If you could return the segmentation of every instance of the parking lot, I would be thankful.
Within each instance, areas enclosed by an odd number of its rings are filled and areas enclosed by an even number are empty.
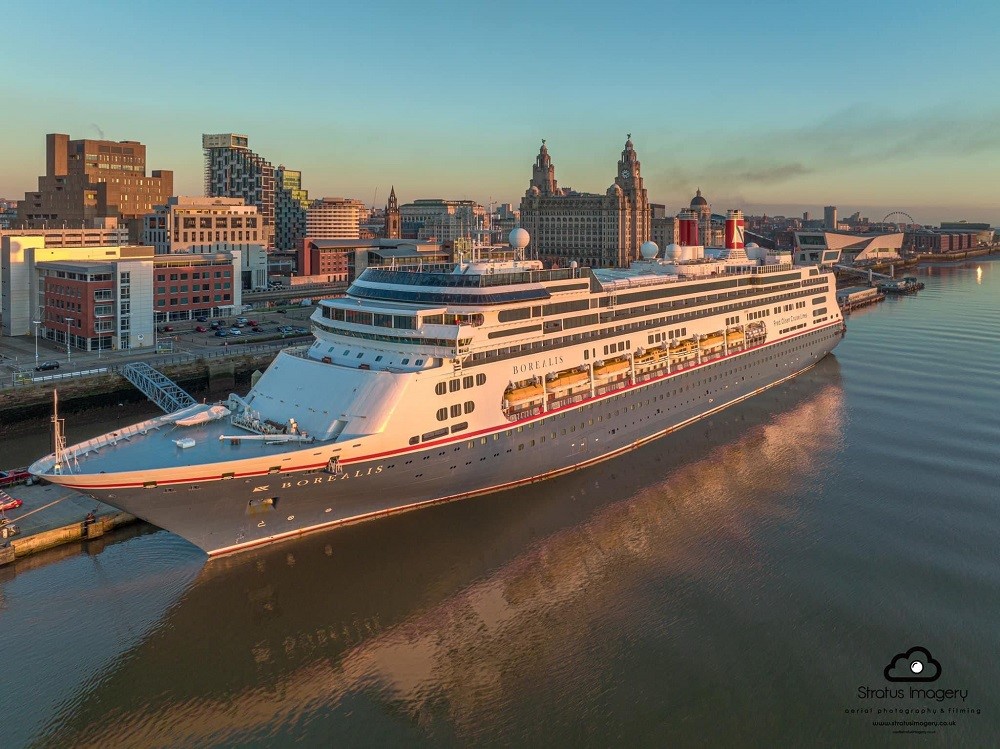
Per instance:
[[[298,337],[309,334],[308,318],[315,307],[293,308],[283,312],[272,310],[261,311],[255,310],[224,318],[217,318],[204,321],[187,321],[162,324],[158,326],[157,338],[160,344],[169,342],[175,351],[195,351],[284,338]]]

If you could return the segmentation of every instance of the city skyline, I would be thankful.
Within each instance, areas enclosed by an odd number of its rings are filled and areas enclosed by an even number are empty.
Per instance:
[[[177,195],[203,194],[201,133],[245,132],[256,151],[303,173],[303,185],[313,197],[344,196],[382,207],[393,184],[401,203],[426,196],[516,204],[527,187],[540,140],[545,137],[563,186],[600,193],[610,185],[625,132],[632,132],[651,202],[666,204],[670,213],[684,208],[699,186],[719,214],[727,209],[793,216],[838,204],[841,217],[859,211],[873,220],[898,209],[927,224],[948,220],[1000,222],[1000,192],[991,173],[1000,153],[1000,111],[986,98],[1000,55],[990,36],[1000,11],[985,3],[866,5],[850,2],[823,11],[777,3],[754,6],[752,15],[727,2],[701,14],[684,5],[634,5],[626,12],[557,3],[539,7],[514,2],[487,19],[470,6],[449,5],[429,10],[391,2],[374,7],[278,7],[246,2],[238,15],[181,1],[170,14],[157,14],[152,7],[104,3],[103,9],[136,9],[116,14],[116,37],[95,57],[89,34],[71,34],[39,56],[36,48],[54,16],[68,29],[86,21],[92,11],[59,1],[41,10],[21,5],[9,18],[7,99],[10,113],[0,172],[0,197],[21,199],[43,171],[46,133],[143,142],[153,167],[174,170]],[[246,57],[247,40],[264,29],[269,40],[285,40],[288,56]],[[240,77],[247,81],[247,95],[238,95]],[[952,41],[927,49],[927,39]]]

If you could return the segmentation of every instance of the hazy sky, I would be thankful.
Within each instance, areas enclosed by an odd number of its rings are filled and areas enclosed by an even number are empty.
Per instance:
[[[875,219],[898,208],[924,223],[960,218],[1000,223],[1000,102],[996,95],[1000,66],[1000,2],[981,2],[603,2],[407,3],[135,2],[20,2],[5,9],[0,64],[3,74],[0,197],[23,197],[44,170],[44,133],[140,140],[147,145],[147,169],[174,169],[176,193],[202,193],[202,132],[240,132],[249,135],[251,148],[276,163],[301,170],[310,196],[341,195],[383,204],[391,183],[402,202],[422,196],[517,202],[527,186],[541,137],[547,139],[560,185],[601,193],[611,184],[626,132],[632,132],[651,201],[679,210],[699,185],[716,210],[796,214],[835,203],[843,216],[858,210]]]

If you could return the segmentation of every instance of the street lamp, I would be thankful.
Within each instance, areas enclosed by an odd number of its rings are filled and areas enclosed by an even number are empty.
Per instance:
[[[70,330],[70,324],[74,322],[74,318],[68,317],[64,319],[66,324],[66,344],[67,362],[71,364]]]
[[[35,327],[34,333],[35,341],[35,363],[36,369],[39,365],[38,342],[38,336],[39,330],[38,326],[41,324],[42,320],[33,320],[32,322]]]

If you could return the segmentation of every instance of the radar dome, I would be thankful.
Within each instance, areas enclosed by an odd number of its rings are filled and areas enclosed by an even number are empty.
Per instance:
[[[530,236],[526,230],[522,228],[515,228],[510,233],[508,239],[511,246],[515,249],[522,250],[529,244]]]
[[[647,259],[647,260],[655,258],[659,252],[659,247],[654,241],[647,241],[642,244],[640,248],[640,253],[643,259]]]
[[[759,245],[758,244],[754,242],[750,242],[745,245],[745,249],[754,249],[759,247]]]
[[[679,245],[675,243],[671,243],[665,247],[664,254],[665,259],[670,260],[676,260],[680,259],[681,253],[681,249]]]
[[[579,264],[576,260],[574,260],[570,262],[569,267],[572,268],[577,268]]]

